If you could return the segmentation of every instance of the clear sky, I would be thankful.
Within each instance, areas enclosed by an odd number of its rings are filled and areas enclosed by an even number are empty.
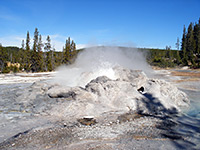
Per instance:
[[[175,44],[178,36],[181,40],[184,25],[188,26],[190,22],[198,22],[200,15],[200,0],[0,0],[0,42],[3,46],[12,45],[21,46],[21,40],[26,38],[27,31],[29,31],[32,38],[36,26],[39,29],[39,33],[43,35],[43,42],[46,41],[46,36],[51,35],[52,43],[57,50],[62,49],[67,38],[69,36],[74,40],[78,47],[84,46],[89,44],[98,45],[108,45],[131,46],[141,47],[164,48],[168,45],[175,49]]]

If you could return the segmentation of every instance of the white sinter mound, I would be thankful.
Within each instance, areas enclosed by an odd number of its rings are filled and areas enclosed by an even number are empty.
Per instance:
[[[163,115],[175,113],[179,111],[181,107],[186,107],[189,105],[189,101],[185,93],[179,90],[174,86],[167,82],[161,80],[155,79],[149,79],[142,71],[136,70],[132,70],[119,67],[112,68],[116,79],[112,80],[105,76],[101,76],[96,78],[91,81],[84,87],[71,87],[63,86],[59,84],[42,82],[38,82],[34,84],[23,93],[27,93],[20,96],[17,101],[24,103],[27,108],[32,106],[31,110],[37,113],[46,113],[55,116],[67,118],[79,118],[85,116],[90,116],[99,117],[104,114],[112,112],[121,114],[126,113],[132,111],[137,113],[141,113],[151,115]]]
[[[141,53],[134,49],[130,49],[126,50],[122,48],[106,47],[98,47],[93,49],[94,48],[87,49],[80,53],[74,64],[60,68],[57,73],[53,83],[41,82],[37,82],[25,91],[23,93],[17,100],[20,104],[23,103],[23,109],[37,113],[46,113],[52,115],[63,117],[77,118],[85,116],[95,116],[97,117],[110,112],[125,113],[132,111],[137,113],[141,113],[151,115],[158,115],[171,114],[180,111],[180,107],[185,107],[189,105],[189,101],[187,98],[186,94],[179,90],[174,86],[167,82],[155,79],[149,79],[145,74],[153,71],[149,67]],[[145,70],[145,73],[141,70]]]

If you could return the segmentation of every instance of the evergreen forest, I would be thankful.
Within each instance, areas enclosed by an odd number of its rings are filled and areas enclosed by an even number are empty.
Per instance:
[[[32,47],[30,45],[30,36],[28,31],[27,33],[26,40],[22,40],[21,48],[15,47],[3,47],[0,43],[0,73],[19,72],[23,71],[24,72],[36,72],[53,71],[59,66],[63,64],[71,64],[76,60],[77,54],[80,50],[76,50],[76,45],[74,41],[69,38],[67,39],[65,44],[63,47],[63,51],[61,52],[56,51],[54,47],[52,47],[51,43],[51,39],[49,35],[46,38],[45,42],[42,41],[42,37],[37,28],[35,28]],[[195,69],[200,67],[200,18],[196,24],[191,22],[187,28],[184,25],[181,42],[178,37],[175,45],[177,49],[175,50],[168,46],[164,49],[160,49],[138,48],[138,49],[146,54],[146,58],[148,63],[153,66],[157,66],[162,68],[171,67],[171,68],[175,67],[179,67],[188,66]]]
[[[49,35],[47,37],[45,42],[42,42],[42,36],[39,32],[37,28],[35,28],[32,47],[32,49],[30,45],[30,36],[29,31],[27,32],[26,41],[22,40],[21,48],[15,47],[4,47],[0,44],[0,72],[2,73],[17,72],[21,71],[28,72],[38,72],[51,71],[55,70],[55,68],[63,64],[72,64],[75,59],[77,55],[76,46],[75,42],[69,38],[67,39],[62,52],[57,52],[54,47],[52,47],[51,43],[51,39]]]
[[[177,42],[175,43],[177,50],[171,50],[171,48],[170,46],[166,46],[166,49],[160,50],[162,49],[148,49],[147,60],[148,63],[153,66],[158,66],[163,68],[168,67],[178,67],[187,66],[194,69],[199,68],[200,68],[200,18],[198,22],[199,23],[190,23],[187,29],[186,28],[184,25],[183,32],[181,41],[180,43],[179,38],[177,38]],[[144,50],[146,49],[142,49],[140,50]]]

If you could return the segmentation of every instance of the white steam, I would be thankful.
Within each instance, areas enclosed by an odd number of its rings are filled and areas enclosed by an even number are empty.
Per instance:
[[[80,86],[84,87],[87,83],[99,76],[106,76],[111,79],[116,79],[118,78],[115,74],[113,67],[119,66],[130,69],[137,70],[142,70],[146,73],[150,72],[151,70],[144,57],[143,54],[136,49],[134,48],[128,48],[108,47],[96,47],[92,48],[88,48],[82,51],[78,56],[75,63],[71,65],[65,66],[58,68],[58,72],[55,77],[55,82],[59,83],[59,84],[72,87],[76,86]]]

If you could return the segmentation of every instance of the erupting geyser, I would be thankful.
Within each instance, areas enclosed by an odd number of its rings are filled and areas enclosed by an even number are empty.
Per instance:
[[[75,63],[69,66],[64,66],[59,69],[54,81],[60,85],[54,86],[47,91],[50,98],[64,98],[77,100],[67,105],[57,108],[53,111],[53,114],[63,114],[65,116],[69,116],[78,117],[87,115],[92,116],[99,116],[105,112],[116,111],[128,112],[130,110],[137,111],[141,110],[141,111],[149,114],[162,112],[167,113],[177,112],[183,106],[188,106],[189,101],[184,93],[180,91],[174,86],[166,82],[155,79],[150,79],[145,75],[152,71],[142,54],[135,49],[128,49],[112,47],[97,47],[95,48],[89,48],[80,53]],[[152,107],[150,111],[148,107]]]
[[[84,87],[87,83],[96,78],[100,76],[106,76],[111,79],[113,79],[113,80],[118,78],[115,73],[113,69],[114,67],[118,66],[129,69],[136,70],[142,70],[147,74],[152,71],[151,70],[151,69],[145,60],[142,53],[140,52],[135,48],[130,48],[108,47],[94,47],[92,48],[88,48],[79,54],[74,64],[67,66],[63,66],[58,69],[58,72],[55,78],[55,82],[59,83],[63,85],[72,87],[76,86],[80,86]]]

